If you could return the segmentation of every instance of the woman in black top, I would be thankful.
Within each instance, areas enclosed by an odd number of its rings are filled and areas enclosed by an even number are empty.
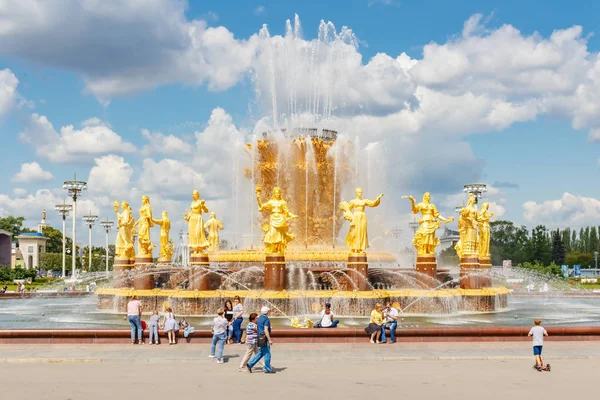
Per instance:
[[[231,322],[233,318],[233,306],[231,301],[230,300],[226,300],[224,307],[224,317],[226,318],[228,322]],[[231,344],[233,342],[232,338],[233,334],[233,329],[232,325],[228,325],[227,328],[227,344]]]

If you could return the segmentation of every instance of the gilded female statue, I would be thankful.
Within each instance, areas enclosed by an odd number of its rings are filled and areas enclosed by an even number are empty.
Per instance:
[[[365,207],[377,207],[380,203],[383,194],[381,194],[374,200],[362,199],[363,192],[361,187],[355,189],[356,197],[348,203],[342,202],[339,207],[344,210],[344,218],[350,221],[350,227],[346,239],[346,245],[350,248],[352,252],[360,253],[369,247],[367,227],[367,218],[365,212]],[[354,210],[351,220],[348,217],[348,213],[352,211]]]
[[[479,259],[490,259],[490,253],[489,249],[490,243],[490,220],[494,215],[494,213],[489,213],[489,203],[485,202],[487,203],[483,203],[482,208],[477,217],[478,224],[479,230]]]
[[[270,200],[263,204],[260,199],[262,189],[256,186],[256,197],[260,212],[269,211],[270,215],[269,224],[262,227],[265,232],[263,239],[267,253],[283,254],[289,242],[294,239],[295,235],[290,232],[287,222],[290,219],[297,219],[298,216],[290,212],[286,201],[282,197],[281,189],[278,187],[273,188],[272,197]]]
[[[439,244],[439,238],[436,237],[436,231],[440,226],[440,221],[446,223],[452,222],[455,218],[451,217],[446,219],[441,216],[434,204],[430,202],[430,193],[426,192],[423,196],[422,202],[417,204],[413,196],[403,196],[403,198],[408,198],[412,204],[412,213],[417,215],[420,211],[422,215],[419,219],[419,227],[414,236],[413,243],[417,251],[418,255],[434,255],[435,249]]]
[[[460,258],[471,255],[472,256],[478,254],[478,233],[477,235],[478,217],[477,210],[475,206],[476,199],[473,193],[469,193],[469,199],[466,206],[461,209],[458,224],[460,238],[455,247],[457,254]]]
[[[202,213],[206,213],[209,211],[205,204],[204,200],[200,198],[198,190],[194,190],[192,194],[193,200],[190,206],[190,210],[184,214],[184,219],[188,224],[189,247],[192,251],[193,254],[199,254],[205,252],[209,245],[205,234]]]
[[[167,212],[163,211],[161,220],[152,219],[153,223],[160,226],[160,246],[159,261],[166,262],[171,261],[171,257],[173,252],[173,242],[169,239],[170,223]]]
[[[148,196],[144,195],[142,198],[142,206],[139,210],[139,214],[140,218],[136,221],[134,227],[138,226],[138,255],[145,256],[152,256],[152,251],[155,246],[151,243],[150,232],[150,228],[154,226],[154,223],[152,217],[152,210]]]
[[[216,213],[211,211],[209,220],[206,223],[204,227],[208,232],[208,236],[209,248],[210,251],[219,251],[219,230],[223,230],[223,222],[216,219]]]
[[[133,239],[134,221],[131,209],[128,203],[124,201],[122,203],[122,212],[119,214],[119,205],[118,201],[114,201],[114,208],[117,218],[117,227],[118,231],[115,243],[115,253],[117,258],[124,259],[134,259]]]

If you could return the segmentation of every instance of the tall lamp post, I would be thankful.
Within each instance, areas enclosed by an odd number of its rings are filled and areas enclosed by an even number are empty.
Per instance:
[[[483,193],[487,193],[487,186],[486,184],[476,183],[472,183],[474,184],[470,184],[464,185],[463,192],[468,193],[473,193],[475,198],[475,202],[477,205],[478,200],[482,197]]]
[[[63,204],[59,204],[55,206],[55,210],[61,215],[63,223],[62,232],[62,278],[65,279],[66,277],[66,218],[73,207],[69,204],[65,204],[63,201]]]
[[[73,209],[72,220],[73,224],[72,229],[72,277],[74,280],[76,276],[76,233],[76,209],[77,198],[81,196],[82,191],[87,189],[87,182],[83,181],[78,181],[75,173],[74,180],[64,181],[63,189],[67,190],[68,194],[73,200]]]
[[[113,221],[106,220],[101,222],[101,225],[105,228],[106,238],[106,274],[108,277],[109,273],[109,232],[111,228],[114,223]]]
[[[83,217],[83,221],[88,224],[89,228],[89,248],[88,267],[88,271],[91,271],[92,261],[92,228],[95,222],[98,218],[98,216],[94,215],[92,215],[90,210],[90,214]]]

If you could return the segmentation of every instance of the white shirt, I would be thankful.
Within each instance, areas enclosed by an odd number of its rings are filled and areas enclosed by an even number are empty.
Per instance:
[[[226,333],[228,321],[224,317],[218,316],[213,319],[213,333],[216,335],[220,335]]]
[[[542,346],[543,344],[543,338],[547,333],[547,331],[541,326],[533,326],[529,332],[530,333],[528,334],[533,336],[533,346]]]
[[[392,322],[397,321],[397,318],[399,314],[399,311],[396,309],[392,307],[389,310],[385,309],[384,312],[384,317],[386,318],[386,322]],[[396,317],[396,319],[390,318],[392,317]]]
[[[332,324],[332,318],[333,314],[331,312],[328,314],[325,313],[325,310],[322,310],[321,313],[321,326],[324,327],[330,327]]]

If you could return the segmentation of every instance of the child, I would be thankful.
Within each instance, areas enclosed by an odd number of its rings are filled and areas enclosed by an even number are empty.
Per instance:
[[[543,337],[548,335],[547,331],[541,326],[541,319],[535,319],[534,324],[536,325],[531,328],[527,336],[533,336],[533,353],[535,357],[536,363],[534,368],[541,372],[543,370],[550,371],[550,365],[548,364],[544,366],[542,357]]]
[[[175,337],[175,330],[179,330],[179,327],[171,308],[167,307],[164,319],[164,329],[167,333],[170,345],[176,344]]]
[[[149,345],[153,344],[153,338],[154,340],[156,345],[159,345],[158,334],[159,319],[159,315],[157,310],[154,310],[153,314],[150,318],[149,333]]]
[[[212,328],[213,336],[211,344],[211,353],[208,358],[215,358],[215,351],[218,342],[219,346],[217,357],[217,363],[222,364],[223,362],[222,357],[224,345],[227,338],[227,330],[230,324],[224,317],[224,310],[220,308],[217,312],[217,316],[213,320],[213,324]]]
[[[258,352],[257,343],[257,335],[258,337],[256,321],[257,317],[257,313],[251,313],[249,317],[249,322],[246,328],[246,341],[247,347],[246,352],[242,359],[239,369],[241,371],[246,371],[246,365],[252,356]]]

